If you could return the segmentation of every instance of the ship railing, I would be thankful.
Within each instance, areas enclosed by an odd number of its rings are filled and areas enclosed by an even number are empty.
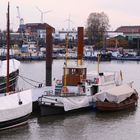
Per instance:
[[[11,87],[15,85],[17,81],[16,81],[12,83],[8,86]],[[6,86],[2,88],[0,88],[0,91],[2,91],[6,89]],[[17,79],[17,77],[10,80],[11,81],[15,81],[13,80]],[[0,85],[1,86],[5,84],[7,83],[3,83],[1,84]]]
[[[56,104],[60,104],[62,102],[59,102],[55,97],[55,99],[47,97],[49,96],[47,95],[42,95],[42,96],[38,98],[38,101],[39,105],[46,104],[50,104],[55,103]],[[50,95],[50,97],[51,97],[51,96]]]
[[[13,81],[19,77],[17,76],[9,80],[9,82]],[[6,84],[5,80],[4,82],[0,84],[0,86]],[[0,90],[1,90],[1,89],[0,88]]]

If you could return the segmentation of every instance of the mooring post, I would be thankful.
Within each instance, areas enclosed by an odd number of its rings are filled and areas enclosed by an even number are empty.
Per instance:
[[[77,62],[78,65],[82,65],[83,61],[82,63],[83,59],[83,55],[84,41],[84,28],[82,27],[78,27],[78,45],[77,58],[78,59]]]
[[[46,86],[51,86],[52,84],[52,55],[53,47],[52,43],[53,37],[52,38],[53,28],[51,27],[46,27]]]

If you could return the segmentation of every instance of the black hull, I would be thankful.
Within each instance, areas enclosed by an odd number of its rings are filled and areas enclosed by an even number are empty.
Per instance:
[[[64,109],[64,107],[51,106],[47,105],[40,105],[40,109],[41,115],[42,116],[52,115],[61,114],[65,112]]]
[[[38,101],[34,101],[33,103],[32,101],[32,108],[33,106],[32,110],[32,114],[36,114],[40,113],[40,107]]]
[[[10,76],[9,87],[10,91],[15,91],[15,90],[17,83],[19,72],[19,70],[16,71],[10,74]],[[5,93],[6,91],[6,77],[0,77],[0,93]]]
[[[64,111],[64,107],[57,106],[53,106],[52,104],[52,106],[48,105],[42,105],[44,104],[40,105],[40,110],[41,116],[56,115],[58,114],[71,113],[77,112],[84,111],[92,110],[92,106],[84,107],[76,109],[75,109],[68,111]]]
[[[24,116],[19,118],[7,121],[1,122],[0,123],[0,131],[3,130],[7,129],[12,128],[26,124],[30,115],[31,114],[28,114]]]

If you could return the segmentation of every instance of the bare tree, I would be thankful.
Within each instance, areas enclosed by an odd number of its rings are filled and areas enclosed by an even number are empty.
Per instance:
[[[106,31],[109,29],[109,19],[107,15],[103,12],[99,13],[91,13],[88,18],[87,21],[86,35],[87,35],[89,43],[92,44],[94,44],[97,48],[97,46],[99,47],[103,46],[104,39]]]

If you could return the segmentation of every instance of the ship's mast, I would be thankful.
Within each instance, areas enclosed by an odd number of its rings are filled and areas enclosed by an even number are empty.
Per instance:
[[[65,60],[64,73],[64,89],[66,89],[67,83],[67,77],[66,79],[67,74],[66,74],[68,62],[68,49],[69,43],[68,44],[69,40],[68,36],[69,38],[69,33],[67,33],[66,38],[66,49]]]
[[[7,16],[7,57],[6,55],[7,63],[7,72],[6,85],[6,92],[7,96],[9,92],[9,56],[10,42],[10,17],[9,19],[10,15],[9,10],[10,9],[9,2],[8,3]]]

